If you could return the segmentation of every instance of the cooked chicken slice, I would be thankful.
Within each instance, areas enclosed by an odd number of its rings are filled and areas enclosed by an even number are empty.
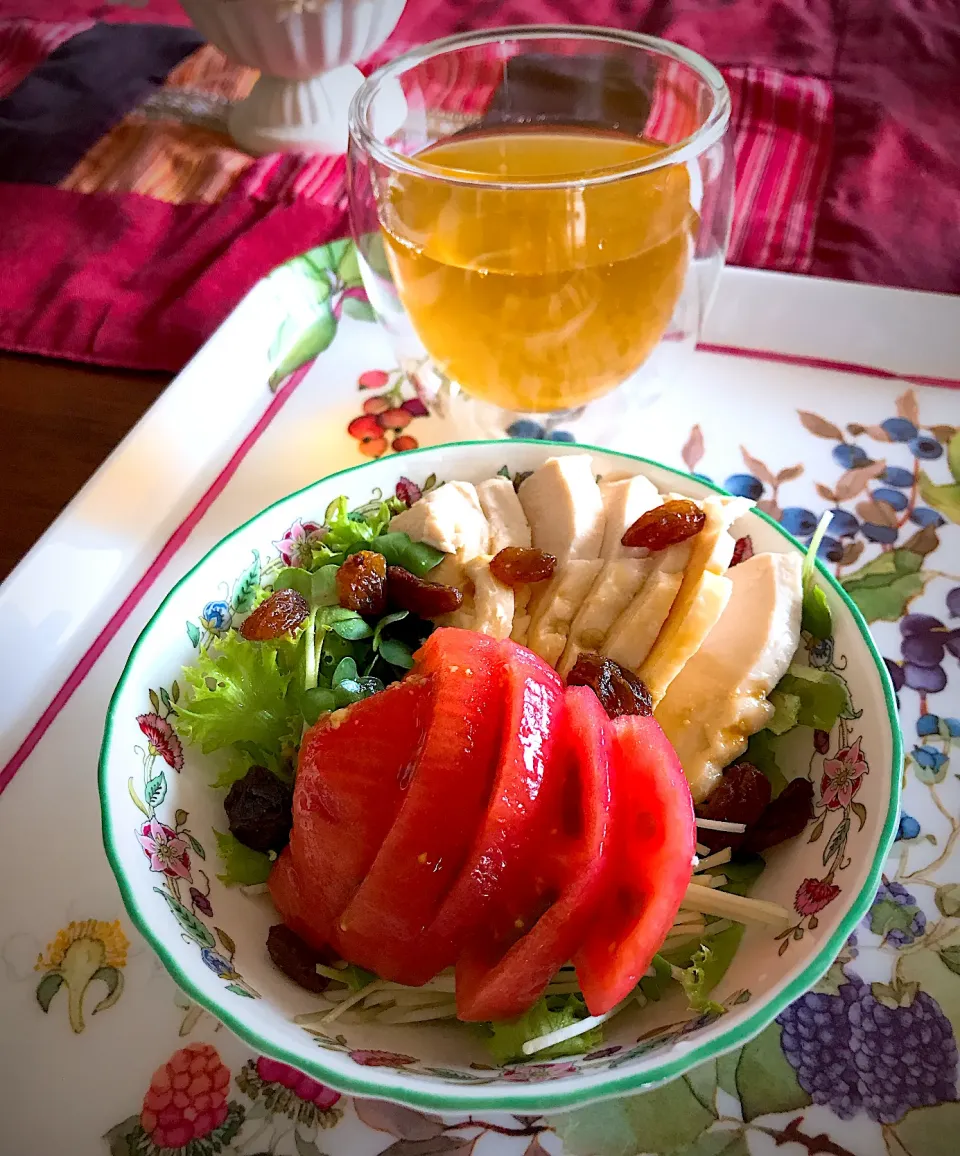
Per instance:
[[[602,497],[595,478],[592,458],[585,453],[549,458],[519,486],[518,496],[531,530],[532,545],[555,556],[560,568],[571,559],[595,559],[599,556],[604,534],[604,513]]]
[[[674,679],[654,714],[676,749],[696,801],[708,795],[726,767],[746,750],[748,737],[765,727],[774,711],[767,697],[787,670],[799,643],[802,595],[800,558],[795,554],[758,554],[729,571],[732,593],[725,610],[697,652]]]
[[[625,547],[620,543],[624,532],[644,513],[662,504],[664,500],[650,480],[640,474],[629,478],[610,481],[603,478],[599,485],[604,508],[605,520],[604,536],[599,555],[606,559],[645,557],[649,552],[641,547]]]
[[[553,578],[547,586],[530,623],[526,645],[552,666],[558,662],[565,648],[572,621],[604,564],[601,559],[573,559]]]
[[[652,566],[652,559],[616,558],[606,562],[573,619],[567,644],[557,669],[564,678],[574,666],[580,654],[585,651],[602,652],[610,630],[642,586]]]

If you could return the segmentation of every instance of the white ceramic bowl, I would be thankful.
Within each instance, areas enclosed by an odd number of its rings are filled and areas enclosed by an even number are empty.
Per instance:
[[[506,465],[512,470],[532,470],[550,455],[583,452],[585,447],[542,442],[500,441],[443,446],[378,460],[321,480],[266,509],[219,543],[171,591],[136,643],[110,705],[99,767],[105,845],[129,914],[184,991],[258,1050],[347,1092],[391,1099],[441,1112],[476,1110],[541,1111],[574,1107],[593,1099],[654,1085],[745,1042],[823,975],[874,896],[896,825],[902,753],[892,686],[865,624],[849,599],[823,569],[818,575],[834,616],[835,639],[809,656],[818,665],[830,664],[847,682],[856,718],[840,720],[825,755],[813,747],[813,731],[794,731],[781,762],[789,776],[811,775],[818,807],[806,833],[773,851],[752,894],[778,902],[793,911],[793,928],[785,934],[752,927],[714,997],[729,1007],[722,1017],[689,1024],[681,998],[624,1013],[606,1026],[604,1047],[593,1055],[493,1069],[482,1041],[458,1024],[336,1026],[324,1040],[295,1025],[293,1017],[316,1008],[316,1000],[276,971],[265,950],[266,931],[277,918],[267,895],[252,897],[218,882],[213,827],[224,828],[222,794],[208,787],[214,767],[193,749],[181,750],[164,716],[174,709],[181,666],[195,658],[198,636],[221,628],[244,607],[244,577],[277,555],[277,545],[296,521],[321,520],[328,502],[343,492],[358,506],[377,488],[391,493],[399,477],[482,480]],[[592,449],[597,472],[645,473],[663,490],[703,496],[714,489],[693,477],[641,459]],[[750,533],[756,549],[791,553],[801,547],[766,516],[750,513],[734,527],[738,534]],[[856,798],[835,788],[853,768]]]

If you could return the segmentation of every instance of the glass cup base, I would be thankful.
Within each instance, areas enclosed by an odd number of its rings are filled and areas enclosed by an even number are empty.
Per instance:
[[[692,339],[663,342],[640,369],[608,394],[583,406],[547,412],[514,410],[501,407],[474,397],[438,370],[429,357],[403,358],[403,368],[421,396],[429,400],[431,408],[461,440],[487,440],[527,438],[583,443],[608,447],[635,444],[642,429],[645,436],[650,432],[651,411],[666,392],[681,386],[695,344]]]

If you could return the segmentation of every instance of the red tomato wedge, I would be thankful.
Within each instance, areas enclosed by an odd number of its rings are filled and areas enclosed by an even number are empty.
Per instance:
[[[604,893],[588,935],[573,958],[588,1010],[594,1015],[604,1014],[627,996],[647,970],[674,921],[690,880],[696,840],[694,809],[687,781],[674,749],[653,717],[623,716],[610,722],[617,786],[608,870],[604,883]]]
[[[524,907],[515,899],[513,910],[521,909],[527,917],[510,922],[510,907],[505,907],[489,934],[469,944],[460,955],[456,971],[456,996],[459,1019],[477,1021],[512,1018],[523,1013],[536,1001],[560,967],[572,957],[586,933],[604,876],[612,788],[608,719],[592,689],[572,686],[565,692],[565,742],[567,746],[554,787],[552,824],[538,844],[544,876],[529,878]],[[522,922],[531,929],[522,934]]]
[[[282,852],[271,871],[268,882],[272,900],[284,923],[303,939],[318,949],[327,947],[328,929],[312,926],[304,916],[301,901],[302,888],[294,864],[289,844]]]
[[[431,710],[409,788],[399,813],[359,889],[340,918],[334,941],[344,958],[375,971],[381,978],[403,983],[423,982],[418,959],[424,930],[434,919],[444,896],[463,865],[487,806],[502,735],[503,698],[501,644],[487,636],[456,628],[436,629],[418,653],[415,671],[430,678]]]
[[[469,932],[485,924],[489,913],[507,891],[514,892],[535,870],[545,833],[545,810],[549,797],[546,779],[558,773],[557,761],[563,757],[559,740],[565,688],[555,671],[530,650],[506,640],[500,644],[506,705],[503,723],[503,739],[487,811],[462,868],[426,934],[420,959],[422,983],[455,961]]]
[[[401,807],[405,786],[420,748],[421,736],[431,697],[429,682],[412,678],[340,711],[324,716],[305,734],[300,752],[294,797],[290,857],[299,890],[299,916],[310,928],[309,942],[330,943],[333,926],[363,881]],[[275,890],[282,895],[292,881],[279,875]],[[275,899],[278,909],[285,915],[283,906]]]

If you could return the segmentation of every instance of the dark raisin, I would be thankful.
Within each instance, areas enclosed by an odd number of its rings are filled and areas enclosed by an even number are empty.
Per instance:
[[[264,767],[256,765],[250,767],[245,776],[231,785],[224,803],[230,831],[238,841],[258,852],[280,851],[288,843],[292,822],[293,788]]]
[[[758,821],[770,803],[771,787],[766,775],[747,762],[741,762],[727,768],[717,786],[707,800],[696,806],[696,817],[720,821],[745,824],[748,828]],[[697,840],[712,852],[728,847],[736,849],[742,845],[746,837],[745,833],[734,833],[697,828]]]
[[[812,783],[803,777],[790,781],[778,797],[771,802],[757,822],[749,828],[742,846],[745,851],[757,853],[768,849],[802,832],[813,814],[813,802],[814,792]]]
[[[592,688],[611,719],[625,715],[649,716],[653,710],[652,698],[645,684],[632,672],[615,662],[596,653],[583,652],[567,677],[567,685],[584,685]]]
[[[731,568],[753,557],[755,552],[753,546],[752,539],[748,534],[736,540],[730,564]]]
[[[336,584],[339,602],[342,607],[369,616],[378,617],[387,609],[386,589],[387,569],[385,557],[379,553],[361,550],[345,559],[336,574]]]
[[[624,533],[621,540],[624,547],[644,547],[652,551],[659,551],[695,536],[701,531],[705,523],[705,513],[694,501],[687,499],[674,499],[644,513]]]
[[[495,579],[507,586],[517,586],[545,581],[552,577],[557,563],[556,557],[539,549],[519,547],[505,547],[494,556],[490,563],[490,570]]]
[[[318,952],[283,923],[270,927],[266,944],[270,957],[279,970],[300,986],[309,991],[318,994],[324,991],[330,982],[327,978],[317,973],[316,964],[329,964],[334,956],[328,952]]]
[[[402,567],[387,566],[387,600],[391,609],[405,609],[422,618],[433,618],[457,610],[463,602],[463,594],[454,587],[423,580]]]
[[[298,592],[292,589],[281,589],[273,594],[251,612],[240,628],[241,635],[246,639],[252,641],[262,641],[275,639],[296,629],[305,621],[309,613],[309,607],[305,598]]]

